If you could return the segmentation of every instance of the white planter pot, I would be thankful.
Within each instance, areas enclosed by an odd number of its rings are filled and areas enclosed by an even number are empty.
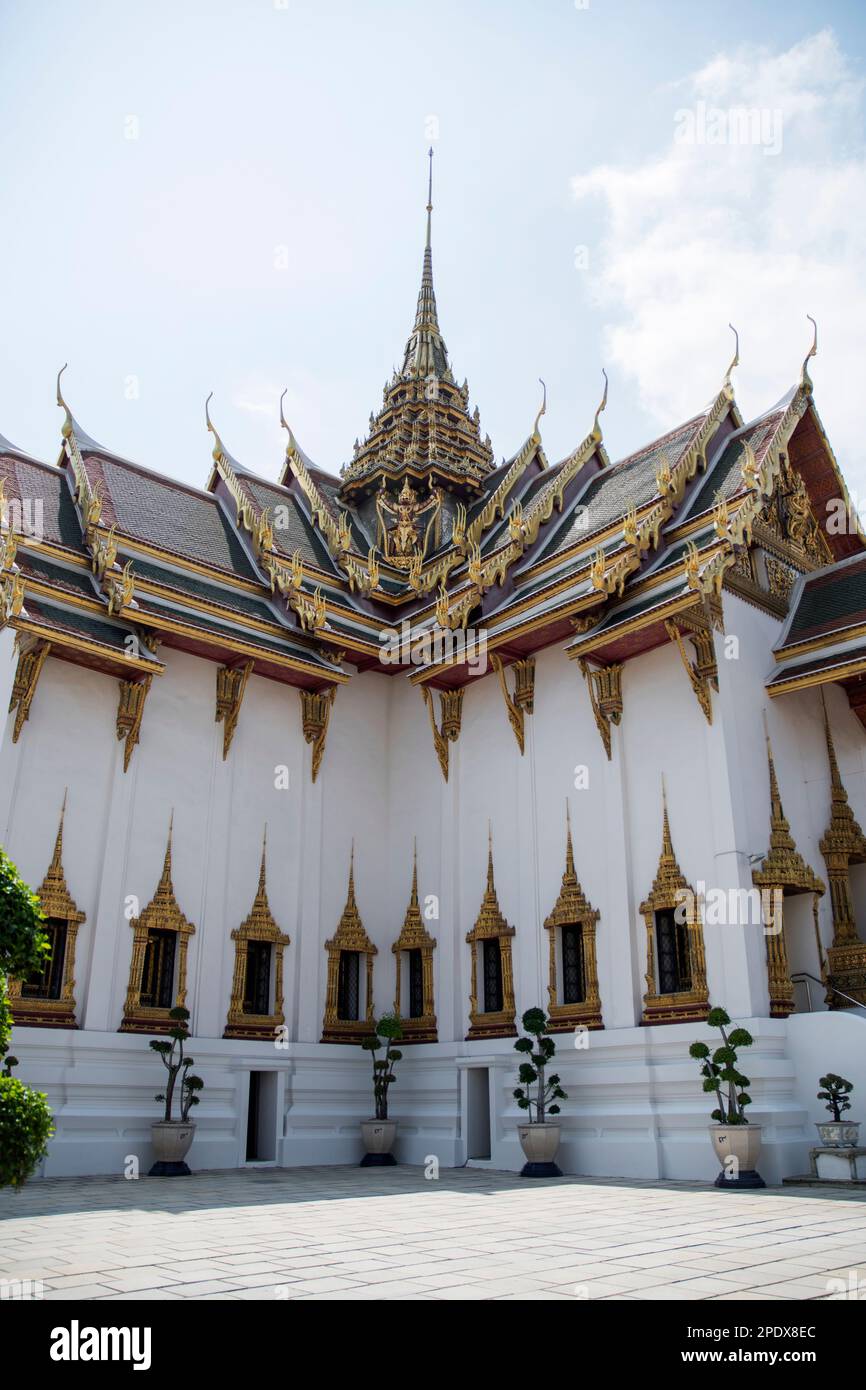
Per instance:
[[[365,1151],[365,1155],[361,1162],[361,1166],[390,1166],[396,1163],[391,1151],[395,1140],[397,1129],[397,1122],[392,1120],[373,1120],[361,1121],[361,1133]]]
[[[833,1121],[829,1122],[818,1122],[816,1126],[823,1146],[831,1148],[850,1148],[858,1146],[859,1122]]]
[[[716,1124],[709,1127],[710,1139],[715,1153],[723,1170],[716,1180],[716,1186],[723,1188],[762,1187],[766,1186],[756,1170],[761,1149],[762,1137],[762,1126],[749,1124],[732,1126]],[[732,1165],[730,1159],[736,1160]]]
[[[554,1161],[560,1145],[561,1132],[559,1124],[547,1122],[542,1124],[518,1124],[518,1134],[523,1152],[527,1160],[523,1170],[523,1177],[561,1176],[561,1172]]]
[[[152,1123],[151,1130],[155,1161],[149,1175],[157,1176],[188,1175],[190,1171],[184,1160],[192,1144],[196,1128],[195,1123],[190,1121],[161,1121]]]

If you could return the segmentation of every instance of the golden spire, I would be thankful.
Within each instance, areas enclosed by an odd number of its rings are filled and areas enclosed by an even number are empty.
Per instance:
[[[764,720],[770,787],[770,842],[768,851],[759,868],[753,871],[753,882],[758,886],[784,889],[789,888],[821,894],[825,891],[824,883],[805,862],[798,850],[783,809],[771,743],[765,713]]]
[[[472,929],[467,935],[467,943],[480,938],[501,935],[513,936],[516,929],[508,924],[500,908],[495,885],[492,840],[492,825],[488,821],[488,855],[486,887],[476,921]]]
[[[566,924],[571,924],[590,920],[595,924],[601,914],[592,908],[577,877],[574,858],[569,803],[566,797],[566,863],[559,894],[553,909],[543,924],[546,930]]]
[[[173,892],[172,877],[172,851],[173,829],[173,808],[170,814],[170,821],[163,868],[156,895],[162,890]]]
[[[813,324],[813,340],[809,350],[807,353],[802,365],[799,386],[811,395],[813,388],[813,384],[808,369],[808,365],[809,359],[817,355],[817,324],[815,320],[812,316],[807,314],[807,318]]]
[[[413,838],[413,867],[412,882],[410,900],[410,906],[419,907],[418,894],[417,867],[417,838]],[[432,155],[432,148],[430,154]]]
[[[64,792],[59,823],[55,843],[54,850],[48,872],[48,877],[63,878],[62,858],[63,850],[63,835],[68,788]]]
[[[79,924],[85,920],[85,914],[78,911],[77,907],[68,890],[63,865],[63,841],[65,814],[67,803],[67,790],[64,790],[60,816],[51,862],[37,893],[41,907],[46,917],[54,917],[61,918],[69,923]]]
[[[351,844],[347,898],[334,937],[325,943],[326,949],[342,948],[360,950],[373,955],[377,954],[377,949],[368,938],[362,923],[355,896],[354,869],[354,838]]]
[[[735,338],[735,348],[734,355],[727,370],[724,380],[722,391],[729,397],[733,399],[732,372],[739,364],[739,341],[738,332],[730,322],[728,326],[733,333]]]
[[[266,885],[266,864],[267,842],[267,823],[265,823],[263,834],[263,838],[261,859],[257,894],[255,902],[260,903],[267,907],[268,903]]]
[[[431,145],[429,152],[428,199],[426,207],[427,217],[425,245],[422,268],[422,281],[418,299],[414,329],[414,334],[421,330],[428,330],[439,340],[439,328],[432,273],[432,168],[433,150]]]
[[[669,820],[666,790],[664,776],[662,776],[663,818],[663,829],[662,860],[666,859],[675,863],[676,860],[673,848]]]
[[[355,906],[354,861],[354,838],[352,838],[350,852],[350,860],[347,901],[347,906]]]
[[[824,692],[822,688],[820,692],[826,741],[831,772],[831,782],[834,793],[839,792],[847,803],[847,794],[841,780],[827,712]]]
[[[829,825],[820,845],[822,854],[843,850],[849,853],[866,857],[866,838],[849,804],[847,792],[841,779],[823,690],[820,690],[826,743],[831,774],[831,816]]]
[[[606,408],[608,400],[608,377],[605,369],[603,367],[602,372],[604,380],[604,386],[603,395],[595,414],[594,422],[592,432],[592,437],[599,443],[602,438],[602,432],[599,421],[600,416]]]
[[[573,849],[570,810],[568,799],[566,799],[566,819],[567,831],[566,854],[566,875],[569,879],[576,878]]]

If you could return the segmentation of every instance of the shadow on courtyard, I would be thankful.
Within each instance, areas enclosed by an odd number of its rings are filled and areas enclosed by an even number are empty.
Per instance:
[[[593,1177],[566,1175],[560,1178],[527,1180],[512,1172],[471,1168],[441,1169],[437,1179],[426,1177],[424,1167],[404,1165],[386,1169],[361,1169],[352,1164],[314,1167],[205,1170],[186,1177],[125,1179],[122,1175],[34,1179],[21,1192],[0,1191],[0,1221],[81,1212],[105,1214],[124,1211],[177,1213],[317,1203],[400,1196],[413,1197],[445,1193],[479,1197],[517,1193],[573,1191],[585,1211],[588,1191],[619,1189],[635,1194],[643,1193],[655,1208],[663,1207],[665,1192],[685,1201],[710,1201],[721,1213],[732,1202],[742,1216],[741,1202],[777,1198],[839,1202],[866,1202],[866,1186],[849,1189],[836,1185],[770,1187],[753,1191],[724,1192],[707,1182]]]

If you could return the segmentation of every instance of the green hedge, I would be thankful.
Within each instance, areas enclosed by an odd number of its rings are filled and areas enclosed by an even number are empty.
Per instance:
[[[47,1152],[47,1142],[54,1130],[51,1113],[44,1095],[10,1075],[1,1075],[0,1080],[0,1187],[10,1186],[17,1190],[32,1174]]]

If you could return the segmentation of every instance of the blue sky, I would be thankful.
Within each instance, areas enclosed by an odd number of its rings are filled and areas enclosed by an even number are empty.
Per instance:
[[[294,432],[315,462],[336,472],[367,423],[411,327],[423,246],[427,146],[434,131],[434,271],[441,321],[456,375],[466,377],[497,457],[513,454],[531,429],[544,376],[550,397],[542,434],[550,458],[559,458],[589,431],[605,364],[612,380],[604,436],[615,458],[697,410],[718,388],[731,352],[730,319],[742,335],[738,395],[747,417],[769,405],[794,381],[809,341],[806,311],[820,322],[820,355],[814,367],[817,403],[855,493],[866,486],[866,450],[860,442],[866,296],[866,156],[863,136],[864,6],[851,3],[751,3],[536,0],[329,3],[325,0],[44,1],[4,0],[0,8],[0,306],[0,431],[37,457],[57,457],[60,417],[53,400],[55,371],[68,359],[64,391],[81,425],[113,451],[203,487],[210,458],[202,405],[207,392],[225,445],[246,465],[274,477],[283,454],[275,402],[285,385]],[[677,112],[731,109],[742,102],[782,116],[782,149],[676,143]]]

